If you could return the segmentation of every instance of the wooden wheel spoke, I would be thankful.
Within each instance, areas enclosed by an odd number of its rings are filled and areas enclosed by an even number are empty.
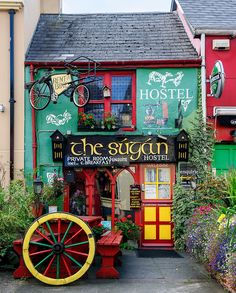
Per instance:
[[[44,276],[47,274],[56,256],[57,255],[53,255],[53,256],[48,265],[43,273]]]
[[[86,256],[87,258],[88,254],[86,253],[80,252],[68,249],[67,249],[64,251],[71,253],[78,254],[76,255]]]
[[[58,242],[60,242],[61,238],[61,219],[58,219]]]
[[[53,250],[51,249],[46,249],[48,250],[44,250],[35,252],[28,254],[31,256],[39,255],[50,252]]]
[[[53,232],[49,223],[48,222],[47,220],[46,222],[45,222],[47,226],[54,241],[55,244],[57,241]]]
[[[76,264],[81,268],[82,266],[78,261],[64,251],[64,255],[65,255],[72,261]]]
[[[65,241],[64,245],[65,243],[65,245],[72,240],[77,236],[84,230],[81,229],[79,230],[71,237],[66,241]]]
[[[66,269],[69,276],[71,276],[72,275],[67,263],[65,258],[62,254],[61,256],[62,260]]]
[[[64,242],[66,237],[70,229],[73,224],[73,222],[69,222],[71,223],[69,224],[65,233],[61,241],[63,244]]]
[[[41,236],[45,239],[50,243],[53,245],[54,244],[52,240],[50,239],[38,229],[34,230]]]
[[[60,277],[60,255],[57,255],[56,264],[56,279],[59,279]]]
[[[52,245],[51,245],[44,243],[32,241],[31,241],[28,243],[35,245],[43,246],[44,247],[48,247],[52,248]]]
[[[86,244],[90,243],[88,242],[90,241],[84,241],[82,242],[76,243],[68,245],[65,245],[65,248],[67,248],[81,245]]]
[[[35,265],[35,269],[36,268],[42,264],[55,253],[53,252],[52,252],[48,255],[38,263]]]

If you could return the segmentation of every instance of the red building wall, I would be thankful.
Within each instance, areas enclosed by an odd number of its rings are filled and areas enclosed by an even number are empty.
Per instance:
[[[207,115],[210,121],[214,123],[216,128],[216,139],[219,141],[232,141],[232,136],[231,138],[230,131],[235,128],[230,127],[220,126],[216,118],[213,118],[213,108],[216,106],[232,106],[236,107],[236,38],[232,38],[229,36],[206,36],[206,75],[208,80],[214,65],[217,60],[221,60],[223,64],[226,76],[224,89],[221,97],[218,99],[209,96],[206,98],[207,110]],[[230,49],[225,51],[221,50],[216,51],[212,49],[212,44],[214,39],[230,39]],[[207,81],[207,94],[210,94],[210,85]]]

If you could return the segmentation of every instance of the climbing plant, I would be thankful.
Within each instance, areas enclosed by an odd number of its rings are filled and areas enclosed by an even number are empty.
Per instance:
[[[213,158],[214,140],[213,130],[210,124],[206,123],[202,113],[201,96],[200,74],[199,73],[198,82],[198,109],[196,112],[196,118],[192,123],[191,128],[186,131],[189,133],[190,145],[190,157],[189,161],[195,166],[197,173],[197,178],[199,182],[204,182],[210,172],[210,164]],[[182,186],[179,174],[177,173],[177,181],[174,187],[173,212],[174,230],[174,234],[175,244],[176,248],[180,249],[184,249],[185,243],[186,226],[195,208],[201,204],[202,193],[198,193],[196,189],[194,190],[190,188],[185,188]]]

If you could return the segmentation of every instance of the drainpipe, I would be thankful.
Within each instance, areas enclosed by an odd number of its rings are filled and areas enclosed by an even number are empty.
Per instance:
[[[36,179],[37,177],[37,142],[36,131],[35,114],[35,110],[32,106],[32,142],[33,160],[33,178]],[[34,81],[34,67],[31,63],[30,68],[30,81]],[[34,93],[32,92],[31,94],[33,95]]]
[[[13,10],[9,10],[10,20],[10,101],[9,99],[10,107],[10,180],[14,180],[14,119],[14,105],[15,101],[14,96],[14,17],[15,11]]]
[[[202,33],[201,36],[201,56],[202,60],[201,67],[201,84],[202,94],[201,101],[202,99],[202,104],[203,120],[205,124],[206,122],[206,68],[205,51],[205,33]]]

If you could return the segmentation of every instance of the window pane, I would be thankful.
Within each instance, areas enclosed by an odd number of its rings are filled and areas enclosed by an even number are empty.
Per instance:
[[[169,199],[170,197],[170,186],[165,184],[160,184],[158,187],[158,199]]]
[[[103,98],[103,77],[100,77],[99,75],[98,80],[95,81],[87,84],[85,85],[88,87],[90,95],[90,99],[93,100],[102,100]]]
[[[104,105],[102,104],[89,104],[85,105],[84,109],[84,113],[91,113],[93,114],[95,119],[97,123],[100,123],[102,119],[103,121]]]
[[[132,80],[131,76],[113,76],[112,79],[112,100],[131,100],[131,90]]]
[[[170,170],[167,168],[159,168],[158,173],[158,181],[161,182],[169,182],[170,180]]]
[[[148,186],[146,183],[145,188],[145,199],[157,199],[156,185],[152,184],[148,184]]]
[[[117,118],[117,123],[119,126],[126,127],[130,127],[132,124],[132,105],[128,104],[113,104],[112,107],[112,114],[114,114]]]
[[[156,182],[156,169],[154,168],[148,168],[150,169],[146,169],[145,176],[145,182]]]

